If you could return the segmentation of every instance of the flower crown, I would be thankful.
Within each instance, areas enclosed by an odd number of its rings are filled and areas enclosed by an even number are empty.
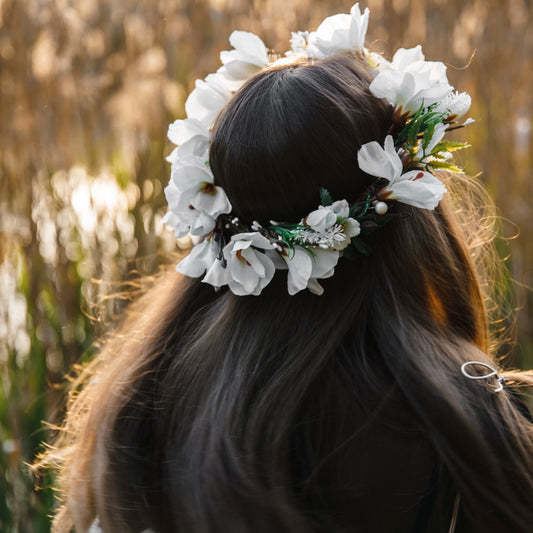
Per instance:
[[[374,96],[385,99],[394,107],[393,125],[382,146],[374,141],[362,145],[357,154],[359,168],[377,179],[354,204],[345,200],[333,201],[326,189],[320,189],[321,205],[297,223],[288,224],[272,221],[266,228],[255,222],[249,227],[231,214],[232,206],[223,189],[215,184],[209,161],[210,130],[219,112],[248,78],[269,64],[269,55],[262,39],[250,33],[235,30],[229,38],[234,50],[220,52],[222,65],[217,72],[197,81],[185,104],[187,118],[169,125],[168,138],[178,146],[166,159],[171,163],[171,179],[164,191],[170,208],[163,220],[173,228],[177,238],[190,234],[196,243],[189,254],[175,268],[189,277],[203,277],[203,281],[217,288],[227,285],[235,295],[257,295],[271,282],[276,269],[288,269],[288,292],[292,295],[306,288],[318,295],[324,291],[318,280],[331,277],[341,256],[349,258],[370,253],[362,237],[390,220],[388,202],[395,201],[430,210],[435,209],[447,189],[431,171],[442,169],[457,172],[462,171],[450,162],[451,152],[469,146],[465,143],[442,141],[446,132],[471,123],[472,118],[460,123],[470,106],[469,94],[455,92],[448,82],[444,63],[425,61],[420,45],[410,49],[398,49],[391,62],[364,47],[369,14],[368,8],[362,13],[356,3],[349,14],[339,14],[326,18],[315,32],[292,33],[291,48],[285,55],[290,59],[300,57],[326,57],[343,50],[358,52],[365,58],[375,75],[369,89]]]

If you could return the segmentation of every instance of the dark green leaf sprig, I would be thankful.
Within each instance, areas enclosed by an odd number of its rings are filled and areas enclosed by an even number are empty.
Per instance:
[[[406,171],[418,168],[428,171],[433,169],[461,173],[462,169],[448,160],[450,153],[469,147],[470,143],[462,142],[440,141],[432,146],[432,141],[438,127],[448,126],[446,132],[463,127],[464,124],[452,126],[448,120],[448,112],[435,111],[439,104],[433,104],[432,106],[426,107],[421,106],[417,113],[406,122],[395,137],[395,148],[404,151],[401,157]],[[418,154],[422,151],[422,157]]]

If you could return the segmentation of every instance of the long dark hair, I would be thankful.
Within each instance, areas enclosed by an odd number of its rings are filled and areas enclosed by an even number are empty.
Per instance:
[[[460,495],[459,527],[468,532],[531,532],[533,520],[533,431],[508,388],[495,395],[492,385],[465,379],[459,370],[469,360],[490,362],[487,314],[480,279],[485,253],[457,220],[454,203],[444,200],[434,212],[398,204],[391,209],[396,218],[371,236],[372,255],[356,261],[340,260],[334,276],[324,281],[325,293],[319,297],[305,291],[288,296],[285,272],[279,272],[260,296],[240,297],[170,272],[130,310],[129,317],[80,379],[85,385],[72,403],[56,454],[62,462],[61,479],[65,505],[55,520],[56,531],[65,531],[73,521],[82,532],[97,515],[104,531],[139,531],[149,526],[159,532],[322,532],[448,531],[454,502]],[[391,125],[391,107],[369,93],[370,72],[358,56],[347,54],[267,68],[247,82],[221,113],[214,128],[210,160],[217,183],[223,186],[241,221],[297,221],[319,203],[319,187],[325,186],[335,199],[354,199],[371,180],[357,166],[356,151],[365,142],[384,139]]]

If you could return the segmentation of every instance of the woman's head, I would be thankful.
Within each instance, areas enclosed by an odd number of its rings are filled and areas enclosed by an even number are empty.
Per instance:
[[[322,59],[305,58],[267,68],[250,79],[222,110],[215,124],[210,154],[210,161],[216,184],[224,187],[233,207],[233,213],[249,226],[254,220],[266,225],[271,220],[296,223],[320,203],[319,191],[322,186],[331,193],[334,200],[343,199],[353,202],[375,178],[359,169],[357,153],[362,145],[371,141],[381,144],[392,127],[392,107],[383,99],[375,97],[369,89],[373,76],[365,59],[358,54],[342,53]],[[358,276],[363,262],[374,264],[365,275],[379,276],[379,271],[395,285],[395,291],[404,292],[403,305],[409,305],[413,314],[419,313],[423,322],[433,321],[476,343],[483,349],[487,348],[484,306],[465,238],[445,203],[436,212],[396,203],[393,212],[399,216],[369,238],[374,257],[360,257],[357,264],[337,266],[336,278],[327,282],[331,286],[337,284],[344,287]],[[365,292],[353,282],[353,292]],[[346,289],[345,295],[351,294],[352,289]],[[366,288],[373,283],[366,279]]]
[[[272,220],[296,223],[320,203],[319,190],[322,186],[330,191],[334,199],[354,200],[372,178],[360,171],[357,160],[357,151],[363,144],[374,140],[382,143],[391,124],[392,108],[387,102],[372,95],[369,89],[372,76],[366,61],[357,54],[344,53],[322,59],[305,58],[265,69],[249,80],[221,112],[215,124],[210,154],[210,162],[216,183],[224,188],[232,204],[234,213],[247,223],[257,220],[263,224]]]

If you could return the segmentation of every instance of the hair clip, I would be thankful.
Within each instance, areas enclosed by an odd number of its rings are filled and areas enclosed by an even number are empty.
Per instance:
[[[461,371],[463,375],[469,379],[475,380],[479,380],[495,378],[498,384],[498,386],[492,391],[495,393],[502,392],[504,384],[507,381],[505,377],[499,375],[498,371],[488,364],[483,362],[475,361],[470,361],[465,363],[461,367]],[[491,372],[487,374],[481,375],[473,375],[468,373],[466,369],[470,365],[476,365],[481,366],[490,370]]]

